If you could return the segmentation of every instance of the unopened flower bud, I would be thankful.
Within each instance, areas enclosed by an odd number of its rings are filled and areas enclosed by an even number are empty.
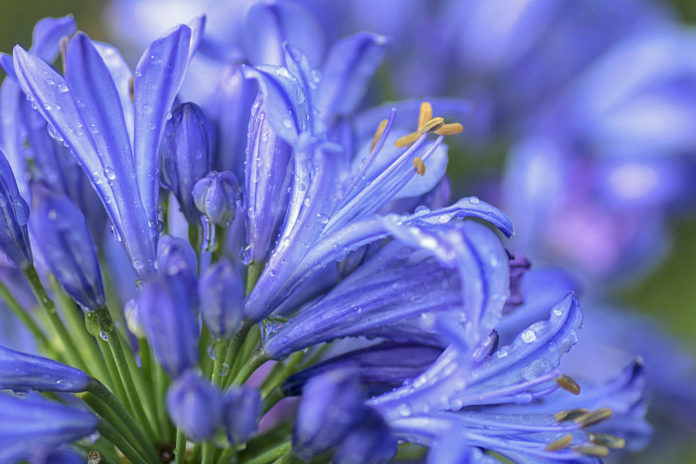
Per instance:
[[[0,248],[20,269],[32,265],[32,255],[29,243],[28,230],[26,225],[29,215],[28,205],[20,195],[12,170],[6,158],[0,152],[0,218]]]
[[[241,190],[236,176],[232,172],[228,171],[219,172],[212,171],[195,183],[193,190],[193,196],[196,207],[202,212],[211,223],[219,225],[226,225],[233,221],[235,216],[237,205],[241,198]]]
[[[239,387],[232,387],[224,394],[224,403],[223,422],[226,429],[229,442],[233,445],[237,445],[245,442],[256,432],[261,412],[261,396],[259,390],[244,386]]]
[[[199,217],[199,213],[194,203],[192,193],[193,185],[210,170],[212,145],[211,128],[207,119],[202,109],[193,103],[183,103],[172,110],[172,117],[166,122],[162,143],[162,169],[161,174],[162,184],[174,193],[183,213],[189,222],[195,221]]]
[[[213,437],[220,424],[222,416],[222,395],[215,387],[200,377],[194,371],[190,370],[183,374],[172,384],[167,393],[166,400],[167,409],[172,420],[184,433],[191,440],[197,442],[206,440]]]
[[[198,285],[200,304],[200,308],[204,321],[213,335],[219,338],[230,338],[242,323],[245,291],[241,275],[231,262],[221,261],[208,268],[201,278]]]
[[[185,285],[192,304],[196,303],[197,267],[197,259],[196,254],[190,243],[186,240],[168,235],[164,235],[159,239],[157,247],[157,261],[159,274],[164,277],[173,278]]]

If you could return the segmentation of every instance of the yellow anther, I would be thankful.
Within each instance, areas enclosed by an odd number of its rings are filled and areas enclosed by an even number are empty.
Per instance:
[[[432,107],[430,102],[422,102],[420,108],[418,124],[418,130],[420,131],[426,123],[432,119]]]
[[[557,422],[561,422],[566,421],[575,420],[581,417],[586,416],[590,413],[588,409],[580,408],[582,409],[575,409],[560,411],[554,414],[554,417]]]
[[[412,132],[400,138],[395,141],[394,145],[399,148],[407,147],[413,144],[421,135],[417,132]]]
[[[413,161],[413,164],[417,174],[422,176],[425,174],[426,168],[424,163],[421,157],[416,156]]]
[[[458,123],[449,123],[443,125],[434,131],[435,134],[445,136],[458,134],[462,132],[463,128],[462,124]]]
[[[603,446],[614,449],[620,449],[624,448],[626,444],[626,440],[623,438],[608,434],[598,433],[588,433],[588,437],[592,443],[596,445]]]
[[[563,389],[577,396],[580,392],[580,387],[575,380],[570,377],[565,375],[561,375],[555,379],[557,384]]]
[[[572,434],[566,434],[560,438],[548,444],[545,448],[545,450],[550,451],[557,451],[568,447],[572,442],[573,438]]]
[[[609,418],[613,415],[612,409],[608,408],[601,408],[591,412],[583,417],[575,418],[575,422],[579,424],[581,428],[588,427],[599,423]]]
[[[605,457],[609,455],[610,451],[607,447],[596,445],[579,445],[581,446],[576,446],[572,448],[575,451],[588,456],[601,457]]]
[[[382,135],[385,129],[388,122],[388,120],[384,118],[379,124],[373,136],[372,142],[371,146],[370,151],[374,150],[374,148]]]
[[[441,117],[435,117],[426,122],[421,128],[420,126],[417,132],[421,134],[433,131],[441,127],[444,123],[444,119]]]

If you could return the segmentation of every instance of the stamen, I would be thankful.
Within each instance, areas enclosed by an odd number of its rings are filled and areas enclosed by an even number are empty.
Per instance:
[[[575,420],[581,417],[585,416],[589,414],[589,410],[582,408],[580,409],[575,409],[560,411],[554,415],[555,420],[558,422],[568,421]]]
[[[577,396],[580,392],[580,387],[577,382],[570,377],[566,375],[561,375],[555,379],[557,384],[563,389]]]
[[[444,118],[440,117],[436,117],[427,121],[423,126],[418,128],[418,133],[421,134],[435,130],[439,128],[444,125]]]
[[[134,78],[132,77],[130,77],[128,82],[129,86],[129,93],[131,101],[134,102]]]
[[[372,142],[370,150],[372,152],[374,149],[378,141],[382,135],[387,125],[388,121],[388,119],[383,119],[379,124],[373,136]]]
[[[586,416],[576,419],[575,422],[579,424],[581,428],[588,427],[599,423],[609,418],[613,415],[613,411],[609,408],[601,408],[587,414]]]
[[[412,132],[396,140],[394,144],[396,147],[401,148],[407,147],[411,145],[422,135],[417,132]]]
[[[568,447],[572,442],[573,438],[572,434],[566,434],[560,438],[548,444],[545,448],[545,450],[550,451],[557,451]]]
[[[426,123],[432,119],[432,107],[430,103],[426,101],[421,103],[419,115],[418,126],[419,132],[423,128]]]
[[[453,135],[461,133],[463,130],[462,124],[458,123],[449,123],[443,125],[434,131],[435,134],[440,135]]]
[[[607,447],[596,445],[582,445],[580,446],[576,446],[572,448],[575,451],[588,456],[601,457],[605,457],[609,455],[610,451]]]
[[[413,161],[413,164],[417,174],[422,176],[426,173],[426,168],[424,163],[421,157],[416,156]]]
[[[608,434],[598,433],[588,433],[588,437],[592,443],[601,446],[614,449],[620,449],[624,448],[626,444],[626,440],[623,438]]]

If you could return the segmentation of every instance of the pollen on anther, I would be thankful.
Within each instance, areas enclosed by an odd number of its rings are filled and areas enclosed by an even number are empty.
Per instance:
[[[575,422],[579,424],[581,428],[589,427],[590,426],[595,425],[609,418],[613,415],[612,409],[608,408],[602,408],[595,410],[584,416],[576,419]]]
[[[417,174],[422,176],[426,173],[426,168],[424,163],[421,157],[416,156],[413,161],[413,164]]]
[[[555,379],[557,384],[563,389],[577,396],[580,392],[580,387],[575,380],[570,377],[566,375],[561,375]]]
[[[432,115],[433,113],[431,103],[426,101],[421,103],[419,114],[418,125],[418,129],[419,131],[424,127],[426,123],[432,119]]]
[[[596,445],[603,446],[614,449],[620,449],[624,448],[626,444],[626,440],[623,438],[608,434],[600,433],[595,433],[591,432],[587,434],[591,442]]]
[[[458,123],[447,123],[449,124],[444,124],[435,130],[434,131],[435,134],[445,136],[458,134],[463,132],[463,128],[462,124]]]
[[[550,451],[557,451],[568,447],[572,442],[573,438],[572,434],[566,434],[560,438],[548,444],[545,448],[545,450]]]
[[[581,446],[576,446],[571,449],[577,452],[588,456],[599,457],[605,457],[609,455],[610,451],[607,447],[596,445],[579,445]]]
[[[378,141],[384,132],[385,129],[387,125],[388,121],[387,119],[383,119],[379,124],[373,136],[372,142],[371,146],[370,151],[373,151]]]
[[[582,408],[578,408],[580,409],[575,409],[560,411],[554,414],[554,417],[557,422],[569,421],[577,419],[588,415],[590,410]]]
[[[395,141],[394,145],[399,148],[407,147],[411,145],[422,135],[417,132],[412,132],[400,138]]]
[[[134,78],[132,77],[130,77],[128,82],[129,88],[129,95],[132,102],[134,102]]]
[[[426,122],[422,127],[419,127],[418,133],[422,134],[433,131],[439,128],[444,125],[444,118],[440,117],[435,117]]]

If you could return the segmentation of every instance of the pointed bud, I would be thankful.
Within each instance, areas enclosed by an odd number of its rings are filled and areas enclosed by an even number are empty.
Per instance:
[[[161,276],[168,278],[173,278],[184,284],[189,295],[189,300],[194,306],[197,302],[196,293],[197,279],[197,259],[196,254],[190,243],[186,240],[168,235],[164,235],[158,240],[157,251],[157,257],[158,271]]]
[[[167,409],[174,424],[181,428],[186,436],[191,440],[197,442],[204,441],[213,437],[220,424],[222,416],[222,397],[219,391],[213,385],[202,379],[194,372],[190,370],[183,374],[172,384],[167,393],[166,398]]]
[[[4,393],[0,393],[0,434],[3,444],[0,454],[3,463],[12,463],[27,460],[31,462],[41,462],[50,451],[60,446],[90,435],[98,428],[98,418],[90,412],[72,407],[46,399],[37,394],[31,394],[24,398],[20,398]]]
[[[228,171],[218,172],[212,171],[195,183],[193,190],[193,196],[195,204],[199,211],[204,214],[211,223],[219,225],[227,225],[233,221],[235,216],[237,204],[241,198],[241,190],[236,176],[232,172]]]
[[[249,124],[249,130],[246,154],[245,198],[247,214],[246,226],[249,249],[247,258],[251,261],[263,262],[270,251],[273,239],[276,237],[284,219],[288,201],[293,169],[290,162],[291,146],[277,135],[270,126],[261,94],[254,103]]]
[[[47,358],[15,351],[0,345],[0,389],[50,391],[73,392],[81,392],[87,389],[90,379],[88,375],[77,369]]]
[[[382,464],[390,461],[396,453],[398,445],[397,440],[382,417],[373,408],[367,408],[359,423],[339,444],[332,460],[337,464]]]
[[[162,167],[161,176],[162,184],[174,194],[187,220],[191,223],[198,219],[199,213],[193,201],[192,190],[195,182],[204,176],[210,170],[212,146],[211,127],[202,109],[193,103],[183,103],[172,110],[172,117],[166,122],[162,143]]]
[[[229,442],[233,445],[237,445],[246,442],[256,432],[261,412],[261,396],[259,390],[244,386],[239,387],[232,387],[224,394],[224,403],[223,422],[226,429]]]
[[[198,325],[192,308],[189,303],[189,297],[183,283],[173,278],[162,278],[148,282],[143,286],[141,295],[138,301],[138,310],[142,327],[148,341],[158,361],[171,377],[176,377],[187,369],[194,367],[198,359]]]
[[[296,454],[304,459],[309,460],[314,456],[325,451],[338,444],[343,437],[359,422],[365,410],[364,399],[357,377],[353,371],[347,370],[337,370],[324,373],[311,379],[304,388],[301,402],[299,406],[293,438],[293,448]]]
[[[200,307],[203,319],[213,335],[219,338],[230,338],[240,326],[243,316],[245,290],[241,275],[230,261],[219,261],[206,270],[199,282],[199,291]]]
[[[5,156],[0,151],[0,219],[0,248],[18,267],[23,268],[32,265],[32,255],[29,243],[28,230],[26,225],[29,215],[29,207],[19,193],[13,172]]]
[[[32,183],[30,187],[33,211],[29,221],[33,242],[42,262],[71,297],[86,309],[93,310],[105,305],[105,296],[99,264],[94,243],[83,215],[67,196],[53,192],[42,183]]]

